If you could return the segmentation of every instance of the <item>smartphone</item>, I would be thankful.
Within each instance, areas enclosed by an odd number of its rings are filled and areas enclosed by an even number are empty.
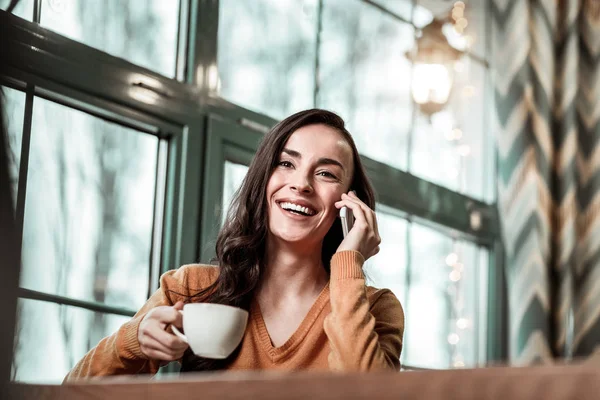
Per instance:
[[[353,211],[345,206],[340,209],[340,216],[343,234],[344,237],[346,237],[348,233],[351,229],[354,222]]]

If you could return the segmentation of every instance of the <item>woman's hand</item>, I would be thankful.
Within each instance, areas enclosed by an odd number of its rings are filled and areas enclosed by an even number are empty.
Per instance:
[[[339,209],[345,206],[352,210],[355,219],[352,227],[348,234],[343,240],[337,250],[337,252],[348,250],[354,250],[360,252],[366,260],[379,252],[379,245],[381,241],[378,230],[376,216],[375,212],[359,199],[353,191],[348,194],[342,194],[342,199],[334,204]]]
[[[140,349],[145,356],[152,360],[173,361],[180,359],[183,355],[188,346],[183,340],[166,330],[169,325],[173,325],[181,329],[182,325],[182,315],[179,311],[183,309],[183,303],[179,302],[172,306],[160,306],[153,309],[148,312],[140,324],[138,331],[138,340],[140,345]]]

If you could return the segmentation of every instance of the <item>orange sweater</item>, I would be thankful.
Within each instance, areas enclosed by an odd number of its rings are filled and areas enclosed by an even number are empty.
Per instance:
[[[389,369],[398,371],[404,325],[404,316],[401,304],[390,290],[379,290],[366,286],[362,269],[364,259],[360,253],[351,250],[334,254],[332,259],[330,280],[294,334],[281,347],[273,347],[259,308],[256,302],[252,304],[246,330],[239,353],[229,366],[228,369],[265,369],[294,370],[305,369],[347,371],[361,371]],[[212,283],[218,275],[218,268],[204,265],[188,265],[166,273],[161,278],[161,286],[131,320],[123,325],[116,333],[100,341],[98,345],[84,356],[67,376],[65,381],[90,377],[122,374],[155,373],[159,367],[159,361],[147,359],[141,351],[137,337],[139,324],[149,310],[160,305],[172,305]]]

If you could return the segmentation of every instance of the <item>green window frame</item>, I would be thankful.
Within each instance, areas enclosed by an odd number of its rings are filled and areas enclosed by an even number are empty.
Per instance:
[[[37,95],[108,120],[148,131],[167,143],[162,158],[166,164],[165,199],[160,224],[161,236],[153,245],[160,254],[157,268],[149,278],[154,289],[158,286],[158,274],[186,263],[210,260],[215,251],[212,247],[220,221],[224,161],[248,165],[265,131],[278,122],[270,117],[242,108],[214,95],[212,71],[217,64],[219,0],[181,0],[180,24],[176,79],[170,79],[62,36],[0,10],[0,37],[4,38],[3,58],[0,62],[1,85],[25,91],[27,98],[24,138],[31,129],[32,102]],[[500,361],[506,359],[506,301],[502,245],[500,241],[496,203],[489,204],[453,191],[363,156],[365,165],[377,191],[379,203],[404,212],[412,219],[452,233],[455,238],[469,240],[490,250],[487,322],[487,362]],[[134,311],[19,289],[19,296],[121,315],[133,315]],[[401,23],[412,23],[373,1],[362,0]],[[22,231],[24,204],[24,191],[19,190],[17,205],[18,229]],[[153,101],[149,102],[131,94],[137,90],[151,96]],[[34,21],[39,21],[40,0],[34,0]],[[474,60],[488,67],[489,54],[484,58],[468,55]],[[472,223],[474,212],[481,224],[476,230]],[[318,83],[315,79],[315,103],[317,99]],[[488,72],[488,94],[491,86]],[[320,66],[316,58],[315,70]],[[319,14],[323,8],[320,0]]]

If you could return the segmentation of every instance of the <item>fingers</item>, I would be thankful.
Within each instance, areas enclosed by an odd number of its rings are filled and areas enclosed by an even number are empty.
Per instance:
[[[367,259],[379,252],[379,245],[381,241],[378,230],[376,215],[373,210],[357,197],[355,193],[351,192],[348,194],[343,194],[341,200],[334,204],[338,208],[345,206],[352,210],[355,218],[354,224],[349,235],[353,238],[346,237],[338,249],[339,250],[357,250]]]
[[[181,349],[170,348],[163,344],[149,337],[145,337],[140,344],[140,347],[149,358],[153,358],[150,353],[161,353],[163,358],[155,358],[161,360],[167,360],[171,361],[177,359],[181,357],[185,351],[185,348]]]
[[[180,359],[183,355],[187,348],[187,346],[175,347],[169,347],[162,343],[154,339],[149,336],[144,336],[140,341],[140,349],[149,359],[160,360],[164,360],[171,361]]]
[[[151,335],[147,334],[139,338],[140,348],[145,355],[150,359],[172,361],[181,358],[187,347],[187,345],[183,346],[173,341],[167,340],[166,343],[155,339]]]
[[[182,311],[183,311],[184,304],[182,301],[178,301],[173,307],[177,312],[177,315],[174,322],[171,323],[171,325],[174,325],[179,328],[182,328],[183,324],[183,315]]]
[[[183,310],[184,305],[183,301],[179,301],[172,307],[175,309],[179,311],[179,310]]]
[[[172,361],[181,358],[184,352],[188,348],[188,344],[174,334],[170,333],[164,329],[168,326],[173,325],[181,327],[182,323],[182,318],[180,310],[184,304],[180,302],[171,307],[165,306],[158,307],[150,311],[143,320],[138,331],[138,341],[140,345],[140,350],[150,359]]]
[[[358,203],[350,199],[349,199],[347,195],[343,195],[342,204],[351,210],[354,218],[353,225],[352,229],[357,229],[366,231],[370,225],[370,224],[364,212]]]
[[[345,206],[352,210],[353,215],[355,220],[354,223],[355,227],[357,225],[363,229],[362,223],[369,224],[369,222],[360,204],[346,194],[342,194],[342,200],[335,203],[335,206],[339,208]]]
[[[168,354],[181,354],[188,348],[188,344],[184,342],[180,339],[174,335],[167,333],[168,338],[161,340],[155,339],[150,336],[148,339],[148,346],[164,352]]]
[[[371,253],[369,257],[370,257],[374,256],[380,252],[380,246],[376,246],[372,253]]]
[[[375,211],[372,209],[367,205],[358,197],[354,191],[349,192],[349,197],[351,197],[359,203],[369,218],[369,222],[371,222],[374,230],[378,236],[378,230],[377,219]]]
[[[153,310],[152,318],[158,320],[161,324],[161,328],[164,330],[168,324],[175,325],[175,326],[181,328],[183,319],[180,311],[181,310],[175,307],[183,307],[178,305],[179,303],[184,304],[179,301],[175,306],[169,307],[158,307]]]
[[[356,218],[358,213],[362,213],[365,217],[365,221],[369,223],[370,226],[373,226],[374,218],[374,212],[352,192],[349,194],[342,194],[342,200],[337,202],[336,203],[336,207],[346,206],[352,210]]]
[[[189,346],[182,339],[173,334],[161,329],[152,329],[147,332],[147,336],[157,342],[161,345],[168,350],[178,350],[185,349]]]
[[[158,342],[164,345],[168,348],[176,349],[185,348],[187,347],[187,344],[181,339],[174,334],[168,332],[161,327],[161,323],[155,320],[150,319],[142,325],[140,325],[140,339],[146,340],[150,339]]]
[[[170,361],[174,361],[178,360],[183,356],[183,352],[180,353],[182,354],[172,354],[166,353],[162,351],[153,349],[150,349],[143,353],[151,360]]]
[[[375,212],[368,206],[358,198],[354,192],[350,192],[350,194],[343,194],[341,201],[336,202],[336,207],[346,206],[352,210],[355,218],[355,225],[357,225],[361,228],[366,229],[369,227],[372,229],[375,236],[379,240],[379,236],[376,216]],[[363,221],[367,226],[360,226]]]
[[[361,207],[365,214],[365,216],[370,225],[373,229],[375,235],[379,244],[381,241],[378,230],[378,227],[376,213],[357,196],[354,191],[351,191],[348,196],[352,200],[357,202]]]

